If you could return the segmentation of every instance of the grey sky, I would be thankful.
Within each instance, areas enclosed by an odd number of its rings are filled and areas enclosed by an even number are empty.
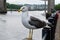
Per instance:
[[[44,4],[44,1],[38,0],[8,0],[6,1],[12,4]],[[55,0],[55,4],[59,4],[60,2],[60,0]]]

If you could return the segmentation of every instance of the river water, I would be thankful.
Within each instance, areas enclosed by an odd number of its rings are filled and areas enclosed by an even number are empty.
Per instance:
[[[24,27],[21,21],[21,13],[19,13],[16,11],[8,11],[6,15],[0,15],[0,40],[22,40],[27,37],[28,37],[28,35],[29,29],[28,29]],[[36,40],[42,40],[42,28],[34,30],[33,35],[33,39]],[[36,16],[40,16],[43,20],[45,18],[43,17],[42,17],[39,15],[44,13],[44,11],[29,11],[29,14]]]

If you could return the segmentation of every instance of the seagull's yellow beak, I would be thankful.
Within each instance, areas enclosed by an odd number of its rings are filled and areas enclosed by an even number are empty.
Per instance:
[[[21,12],[22,10],[23,9],[19,9],[18,12]]]

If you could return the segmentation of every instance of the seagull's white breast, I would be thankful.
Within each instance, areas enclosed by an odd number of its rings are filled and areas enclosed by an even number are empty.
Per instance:
[[[23,13],[22,14],[22,24],[27,28],[32,29],[30,28],[36,29],[36,27],[34,26],[32,26],[29,24],[30,16],[26,14],[28,13],[25,12]]]

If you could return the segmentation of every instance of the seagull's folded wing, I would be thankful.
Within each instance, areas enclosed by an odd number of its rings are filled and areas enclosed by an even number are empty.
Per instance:
[[[46,24],[44,21],[43,21],[39,19],[32,16],[30,16],[30,19],[29,24],[36,27],[37,28],[41,28],[47,25]]]

